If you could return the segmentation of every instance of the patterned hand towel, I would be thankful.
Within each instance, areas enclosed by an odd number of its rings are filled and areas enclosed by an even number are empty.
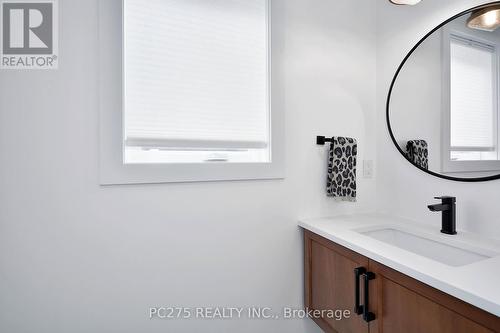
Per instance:
[[[341,201],[347,201],[356,202],[356,176],[357,154],[357,142],[355,139],[343,137],[333,137],[330,147],[328,166],[327,189],[327,195]]]
[[[407,149],[407,156],[410,161],[417,166],[424,169],[428,170],[428,143],[424,140],[412,140],[407,142],[406,151]]]

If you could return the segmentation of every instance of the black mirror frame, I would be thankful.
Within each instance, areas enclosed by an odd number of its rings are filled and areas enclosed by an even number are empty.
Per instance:
[[[410,57],[415,51],[428,37],[448,23],[462,16],[477,10],[494,5],[500,4],[500,1],[491,2],[471,8],[453,16],[437,26],[424,36],[410,51],[405,57],[399,66],[392,80],[389,91],[386,106],[386,120],[390,136],[397,149],[406,160],[413,166],[430,175],[440,178],[453,181],[464,182],[482,182],[500,179],[500,174],[486,177],[468,178],[461,178],[444,175],[425,169],[413,163],[399,145],[392,130],[390,119],[390,105],[393,89],[400,73],[402,69]]]

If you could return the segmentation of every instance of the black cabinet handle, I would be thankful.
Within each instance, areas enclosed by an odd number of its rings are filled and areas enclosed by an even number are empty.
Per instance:
[[[364,300],[363,313],[363,317],[364,321],[369,322],[375,320],[375,314],[369,311],[369,281],[375,279],[375,274],[371,272],[367,272],[363,274],[364,280]]]
[[[360,300],[359,302],[360,296],[360,282],[359,280],[361,275],[363,275],[366,273],[366,269],[363,267],[357,267],[359,268],[355,268],[354,272],[355,276],[355,305],[354,310],[355,314],[359,315],[363,314],[363,306],[360,305]]]

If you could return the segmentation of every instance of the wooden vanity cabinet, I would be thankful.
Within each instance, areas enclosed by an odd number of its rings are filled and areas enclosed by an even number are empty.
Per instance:
[[[305,301],[307,309],[320,310],[353,310],[355,305],[354,298],[355,283],[353,273],[355,268],[360,267],[368,267],[369,262],[367,258],[352,251],[325,240],[314,234],[306,232],[305,261]],[[338,320],[334,318],[323,318],[314,320],[325,332],[358,332],[363,333],[368,332],[368,326],[360,316],[352,316],[348,319]]]
[[[471,333],[500,332],[500,318],[398,272],[309,231],[304,230],[305,248],[305,307],[311,310],[351,310],[351,317],[338,320],[326,317],[312,318],[325,332],[340,333]],[[372,313],[374,318],[368,322],[363,318],[363,314],[355,314],[356,285],[359,281],[359,304],[363,307],[365,294],[364,275],[357,279],[355,275],[355,268],[361,268],[368,274],[374,275],[372,280],[368,279],[367,293],[369,301],[368,312]]]

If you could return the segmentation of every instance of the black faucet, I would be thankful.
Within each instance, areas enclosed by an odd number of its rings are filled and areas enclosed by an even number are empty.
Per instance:
[[[442,228],[441,232],[446,234],[453,235],[457,235],[456,226],[456,198],[449,196],[445,196],[441,197],[436,197],[435,199],[443,200],[441,204],[429,205],[428,207],[430,211],[435,212],[442,212]]]

